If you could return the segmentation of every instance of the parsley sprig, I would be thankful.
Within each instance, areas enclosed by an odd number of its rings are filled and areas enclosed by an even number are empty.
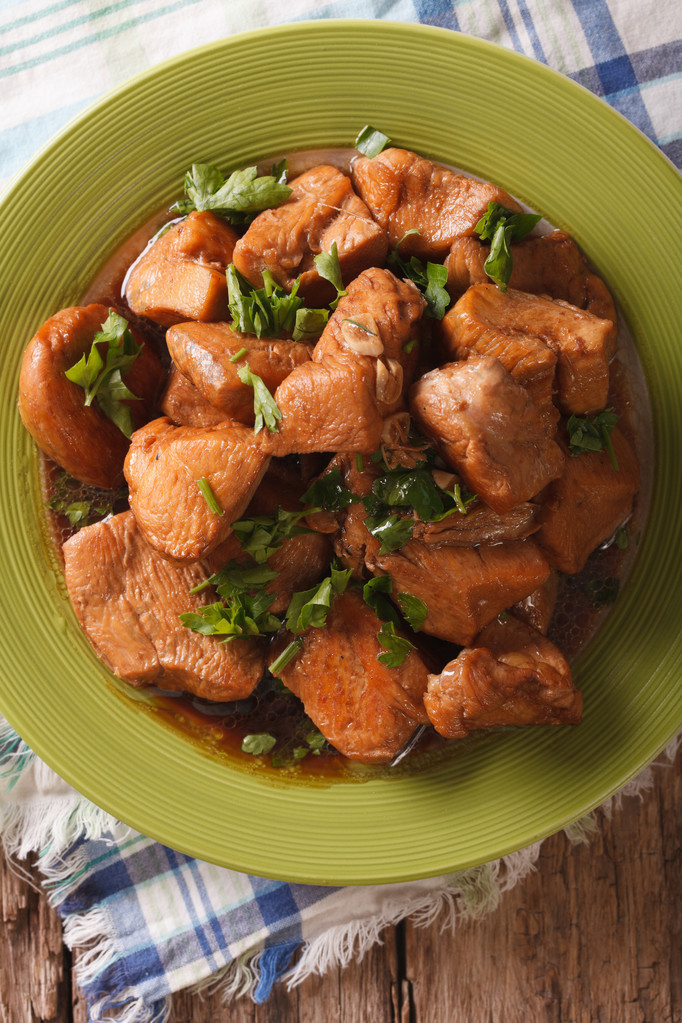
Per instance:
[[[620,471],[611,440],[611,433],[620,418],[614,413],[613,408],[608,408],[593,417],[579,417],[574,414],[568,420],[566,425],[569,437],[569,449],[572,455],[576,456],[584,452],[596,452],[607,449],[614,470]]]
[[[326,472],[311,484],[299,500],[306,505],[317,506],[329,511],[337,511],[361,500],[359,496],[355,494],[344,485],[340,468],[336,466]]]
[[[355,148],[364,155],[369,158],[373,158],[385,149],[391,142],[390,138],[370,125],[365,125],[360,131],[357,136],[354,143]]]
[[[337,243],[333,241],[329,253],[322,252],[314,257],[314,262],[319,276],[331,283],[337,292],[336,298],[331,302],[330,309],[335,310],[341,298],[346,296],[347,292],[344,288],[339,260]]]
[[[307,508],[298,512],[289,512],[278,506],[274,517],[262,516],[239,520],[232,524],[232,530],[240,542],[242,550],[250,555],[259,564],[264,564],[273,553],[281,548],[283,541],[291,537],[312,532],[309,528],[299,525],[300,520],[307,515],[320,511],[320,508]]]
[[[424,315],[434,319],[442,319],[450,303],[450,296],[445,287],[448,276],[447,268],[442,264],[437,264],[429,262],[425,264],[417,257],[413,255],[408,259],[404,259],[400,254],[400,246],[408,236],[421,233],[416,227],[406,232],[388,256],[387,265],[397,276],[411,280],[423,294],[427,304]]]
[[[278,205],[290,196],[292,189],[281,180],[281,175],[259,175],[255,166],[234,171],[227,179],[216,166],[208,164],[193,164],[185,176],[184,187],[186,199],[180,201],[171,208],[172,212],[187,214],[193,211],[212,211],[229,219],[234,224],[245,224],[256,213]],[[279,171],[279,167],[272,170]]]
[[[247,362],[236,369],[239,379],[245,384],[252,387],[254,392],[253,407],[255,416],[254,433],[258,434],[265,424],[269,432],[279,432],[278,424],[282,418],[282,413],[269,390],[259,375],[252,372]]]
[[[131,368],[143,347],[137,345],[125,318],[111,309],[108,316],[94,337],[88,355],[84,354],[78,362],[65,372],[66,377],[85,391],[84,405],[90,406],[95,399],[102,412],[129,438],[134,430],[132,409],[123,402],[140,399],[130,391],[121,379]]]
[[[389,667],[397,667],[401,666],[411,651],[417,648],[411,642],[404,637],[397,634],[395,624],[391,621],[383,624],[377,635],[378,641],[386,652],[379,654],[377,660]]]
[[[263,288],[255,288],[240,275],[234,265],[230,263],[226,272],[229,308],[232,319],[232,329],[241,333],[255,334],[258,338],[265,337],[279,338],[290,333],[294,341],[306,341],[319,338],[327,322],[329,314],[328,309],[312,309],[305,306],[304,299],[298,295],[300,278],[295,282],[290,293],[276,284],[269,270],[263,270]]]
[[[268,611],[276,596],[266,591],[266,586],[277,574],[265,565],[245,566],[232,559],[223,568],[190,591],[195,594],[210,585],[214,586],[221,600],[200,608],[197,612],[187,612],[180,614],[180,622],[193,631],[206,635],[223,635],[226,642],[241,637],[258,636],[278,631],[281,626],[280,619]]]
[[[293,593],[286,616],[286,625],[291,633],[300,634],[310,627],[320,628],[324,627],[334,596],[342,594],[346,589],[353,571],[345,568],[335,559],[330,566],[330,574],[315,586],[307,590]]]
[[[489,202],[487,211],[475,226],[474,230],[480,236],[481,240],[490,242],[490,252],[484,264],[484,271],[502,291],[506,292],[513,268],[513,259],[510,247],[511,242],[520,240],[532,231],[541,218],[541,215],[521,213],[510,210],[497,202]]]

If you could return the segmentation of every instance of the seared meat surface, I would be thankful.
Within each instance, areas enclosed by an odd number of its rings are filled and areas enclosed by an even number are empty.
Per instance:
[[[457,471],[472,492],[477,493],[495,512],[504,513],[539,493],[550,481],[560,475],[564,458],[557,444],[548,436],[542,417],[529,394],[494,357],[472,357],[465,362],[447,364],[423,375],[410,392],[410,406],[416,422],[424,434],[431,439],[447,464]]]
[[[381,622],[356,591],[350,590],[334,600],[325,629],[309,628],[303,633],[303,645],[297,655],[281,672],[282,681],[303,701],[306,712],[324,735],[344,756],[370,763],[388,762],[407,740],[417,725],[427,720],[422,701],[427,682],[427,669],[416,651],[410,651],[400,668],[387,667],[376,658],[383,651],[377,637]]]
[[[430,719],[439,733],[448,738],[462,738],[474,730],[505,725],[560,724],[578,724],[582,711],[582,696],[573,684],[568,663],[554,644],[528,625],[509,616],[506,620],[493,622],[477,638],[474,646],[464,650],[437,675],[430,675],[428,689],[424,701]]]
[[[86,307],[73,307],[62,310],[47,320],[33,337],[24,353],[19,382],[19,409],[23,423],[41,449],[68,473],[87,485],[104,489],[115,488],[123,483],[123,465],[130,441],[112,420],[105,416],[96,401],[86,407],[83,388],[67,378],[64,374],[89,353],[94,337],[108,317],[109,307],[93,303]],[[162,367],[149,346],[145,344],[123,381],[139,401],[129,402],[136,424],[141,426],[150,415],[162,383]],[[144,340],[138,336],[135,341],[139,344]]]
[[[211,701],[229,701],[248,697],[262,676],[266,652],[261,640],[239,640],[223,644],[185,628],[177,617],[183,612],[196,611],[206,600],[206,593],[191,595],[190,590],[208,577],[201,565],[181,566],[166,560],[146,543],[132,512],[125,512],[83,529],[64,543],[65,579],[76,614],[94,650],[113,672],[133,686],[155,685],[165,689],[187,691]]]
[[[167,417],[176,425],[203,427],[222,425],[228,417],[203,397],[193,383],[180,373],[174,365],[169,372],[166,386],[159,403],[159,409],[162,414]]]
[[[455,238],[473,233],[474,227],[486,211],[489,202],[497,202],[512,210],[520,210],[519,205],[502,188],[458,174],[404,149],[388,148],[372,159],[361,157],[354,161],[352,171],[354,185],[376,220],[386,230],[392,248],[401,242],[401,255],[413,255],[433,261],[443,260]],[[420,233],[405,237],[406,233],[416,228]]]
[[[126,284],[126,298],[131,310],[166,327],[190,319],[205,321],[225,320],[228,316],[228,297],[225,270],[231,260],[238,235],[223,219],[208,211],[200,212],[194,211],[186,218],[165,231],[141,257],[132,270]]]
[[[320,165],[290,181],[292,193],[288,201],[276,209],[264,211],[258,215],[235,247],[234,262],[237,269],[253,286],[262,287],[264,270],[268,270],[276,282],[289,291],[300,276],[299,292],[311,307],[325,305],[335,298],[335,290],[329,282],[319,276],[313,258],[322,252],[331,253],[332,245],[336,243],[343,282],[348,282],[368,267],[382,265],[388,249],[386,234],[372,217],[366,205],[354,192],[349,178],[335,167]]]

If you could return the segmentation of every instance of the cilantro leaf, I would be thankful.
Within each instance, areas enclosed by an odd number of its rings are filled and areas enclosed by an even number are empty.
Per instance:
[[[385,595],[392,592],[393,586],[391,577],[387,575],[373,577],[363,587],[363,599],[375,612],[382,621],[392,621],[395,625],[400,625],[400,617],[392,601]]]
[[[364,524],[371,534],[381,541],[380,555],[386,554],[402,547],[411,540],[415,522],[410,518],[402,518],[396,514],[381,514],[371,515],[364,519]]]
[[[414,255],[405,260],[400,254],[400,246],[407,237],[413,234],[422,234],[418,229],[414,228],[406,232],[388,256],[387,265],[397,276],[411,280],[423,294],[427,304],[424,315],[434,319],[442,319],[451,301],[450,296],[445,287],[448,276],[446,265],[427,262],[426,265]],[[404,346],[405,351],[411,350]],[[414,347],[413,342],[407,342]]]
[[[326,619],[335,595],[344,593],[353,572],[349,569],[344,569],[336,562],[332,562],[330,569],[330,575],[326,577],[317,585],[307,590],[295,592],[290,602],[286,617],[286,625],[290,632],[297,633],[303,632],[309,627],[323,628],[326,623]]]
[[[281,626],[280,620],[268,611],[275,597],[262,591],[253,595],[246,593],[238,593],[229,598],[228,603],[216,602],[201,608],[196,612],[187,612],[179,614],[180,622],[191,630],[206,635],[222,635],[229,641],[239,637],[256,636],[278,631]]]
[[[337,306],[341,298],[346,296],[347,292],[344,288],[339,260],[337,243],[334,241],[331,246],[330,253],[322,252],[313,258],[319,276],[328,281],[333,285],[337,292],[336,297],[330,307],[333,311]]]
[[[244,736],[241,746],[241,751],[255,756],[269,753],[276,744],[276,738],[269,733],[255,733]]]
[[[517,213],[496,202],[489,202],[487,211],[475,226],[474,230],[482,240],[491,242],[490,252],[484,264],[484,271],[504,293],[507,289],[513,267],[513,259],[510,248],[510,243],[521,239],[531,232],[542,217],[538,214]]]
[[[319,339],[328,321],[329,313],[327,309],[312,309],[305,307],[297,309],[294,327],[292,335],[293,340],[299,342],[305,342]]]
[[[406,592],[398,594],[398,600],[404,616],[411,628],[415,631],[419,631],[424,623],[428,613],[427,605],[419,597]]]
[[[299,512],[290,512],[278,507],[274,518],[265,516],[239,520],[232,524],[232,529],[240,542],[243,551],[249,554],[259,564],[263,564],[275,551],[279,549],[287,538],[312,532],[308,527],[298,525],[299,521],[307,515],[321,508],[307,508]]]
[[[395,624],[391,621],[383,624],[377,635],[379,643],[387,652],[376,655],[379,661],[389,667],[398,667],[403,664],[410,651],[417,648],[411,642],[396,633]]]
[[[216,166],[208,164],[193,164],[185,176],[184,189],[187,198],[174,205],[171,210],[185,214],[194,210],[201,211],[211,210],[230,219],[235,223],[243,223],[248,216],[278,205],[290,196],[291,190],[281,179],[281,171],[278,176],[270,175],[258,176],[256,166],[234,171],[227,179]]]
[[[388,472],[373,482],[372,493],[384,504],[390,507],[412,508],[422,521],[429,521],[444,510],[442,492],[435,482],[430,471],[424,468],[417,467],[413,469],[399,468]]]
[[[373,158],[376,156],[391,143],[391,139],[381,132],[369,125],[365,125],[360,131],[357,136],[354,143],[355,148],[364,155],[369,158]]]
[[[315,480],[300,498],[301,502],[307,505],[318,506],[326,510],[337,511],[361,500],[362,499],[346,488],[342,481],[342,476],[340,468],[336,466]]]
[[[576,456],[583,452],[596,452],[606,449],[614,469],[619,472],[619,468],[611,440],[611,433],[619,419],[618,415],[613,412],[613,408],[608,408],[591,418],[583,418],[573,415],[569,418],[566,425],[569,437],[569,448],[571,455]]]
[[[272,395],[259,375],[252,372],[247,362],[242,366],[238,367],[237,372],[240,379],[243,383],[254,388],[254,400],[253,404],[255,416],[254,433],[258,434],[264,425],[272,432],[279,432],[278,422],[282,420],[282,414]]]
[[[81,387],[85,392],[84,404],[89,407],[95,399],[102,412],[128,437],[132,435],[134,424],[131,408],[123,402],[139,399],[124,384],[122,378],[130,369],[143,347],[137,345],[126,320],[111,308],[108,316],[94,337],[89,352],[65,372],[67,379]]]
[[[192,594],[199,592],[212,585],[224,599],[244,592],[255,591],[265,588],[270,581],[277,577],[277,573],[265,564],[244,564],[232,559],[218,571],[190,590]]]
[[[277,285],[267,269],[263,271],[263,288],[256,289],[239,274],[234,265],[230,264],[226,271],[229,310],[232,317],[232,329],[241,333],[254,334],[258,337],[280,337],[291,333],[295,341],[305,341],[318,338],[326,324],[329,314],[327,309],[311,309],[305,306],[303,298],[298,296],[299,279],[289,292]]]

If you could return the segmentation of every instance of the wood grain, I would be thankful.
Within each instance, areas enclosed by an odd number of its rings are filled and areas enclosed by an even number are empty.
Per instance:
[[[377,1023],[682,1023],[682,756],[672,768],[657,768],[653,789],[642,800],[628,799],[611,820],[604,820],[589,846],[573,847],[562,834],[544,842],[537,871],[503,897],[497,910],[481,920],[459,925],[454,933],[442,933],[440,922],[421,929],[408,923],[386,930],[383,944],[372,949],[361,962],[307,981],[292,992],[279,988],[265,1005],[257,1006],[248,1000],[224,1006],[218,992],[203,998],[183,992],[175,997],[170,1023]],[[87,1008],[73,981],[70,955],[61,945],[59,920],[44,898],[0,862],[0,906],[3,924],[0,936],[0,1023],[87,1023]]]

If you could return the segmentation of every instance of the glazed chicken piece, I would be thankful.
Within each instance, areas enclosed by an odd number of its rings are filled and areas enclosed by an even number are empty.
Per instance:
[[[388,270],[375,267],[362,273],[348,285],[347,294],[338,304],[314,349],[312,357],[314,362],[323,362],[331,356],[348,355],[371,359],[375,366],[378,409],[383,418],[397,410],[412,379],[418,358],[417,331],[426,303],[418,288],[409,280],[399,280]]]
[[[159,409],[162,414],[167,417],[176,425],[203,427],[215,426],[224,424],[228,418],[200,394],[196,387],[172,365],[168,377],[166,387],[159,403]]]
[[[348,590],[335,598],[324,629],[310,627],[302,634],[303,644],[300,651],[281,672],[281,680],[302,700],[306,712],[332,745],[346,757],[368,763],[387,763],[404,744],[419,723],[427,722],[422,700],[427,685],[427,670],[419,654],[413,649],[399,667],[388,667],[376,658],[384,651],[377,638],[382,623],[356,590]]]
[[[610,320],[615,325],[617,317],[614,301],[602,280],[590,271],[580,250],[570,235],[562,231],[556,230],[544,236],[526,238],[510,246],[513,259],[513,269],[509,284],[512,289],[535,294],[544,294],[556,299],[561,299],[600,318]],[[448,272],[447,288],[453,298],[458,298],[473,284],[489,283],[489,278],[483,268],[491,248],[474,236],[455,240],[445,262]]]
[[[464,738],[473,730],[509,725],[523,726],[536,724],[555,725],[580,723],[582,711],[582,696],[572,682],[569,665],[556,647],[536,630],[510,615],[506,620],[493,622],[478,636],[473,647],[465,649],[437,675],[429,675],[428,691],[424,699],[429,718],[438,732],[446,738]]]
[[[23,355],[19,385],[19,409],[23,423],[41,449],[68,473],[89,486],[104,489],[114,489],[123,483],[123,463],[129,447],[129,439],[101,410],[96,400],[90,406],[85,406],[85,390],[65,376],[65,372],[89,354],[94,338],[111,312],[107,306],[94,304],[84,307],[73,307],[62,310],[47,320],[30,341]],[[141,400],[129,402],[135,423],[140,427],[149,417],[162,384],[163,369],[149,345],[145,345],[123,379],[127,387]],[[133,332],[137,345],[143,344],[143,339]]]
[[[447,364],[422,376],[410,391],[410,405],[413,416],[420,429],[433,443],[443,458],[461,477],[470,489],[495,511],[503,513],[534,496],[561,473],[564,457],[558,445],[547,435],[545,423],[529,394],[494,357],[471,356],[467,361]]]
[[[389,574],[393,582],[392,598],[396,600],[401,593],[408,593],[418,597],[427,605],[428,612],[422,631],[462,646],[471,643],[478,632],[502,611],[525,597],[546,581],[550,569],[540,549],[531,539],[478,546],[474,548],[442,547],[435,549],[414,539],[397,551],[378,554],[376,539],[364,548],[367,568],[375,575]]]
[[[514,604],[511,610],[514,616],[544,635],[548,633],[557,600],[559,588],[559,576],[557,571],[551,570],[548,580],[522,600]]]
[[[613,353],[614,339],[613,323],[563,302],[510,289],[505,293],[491,283],[472,286],[447,314],[441,325],[447,351],[456,358],[464,358],[472,348],[480,354],[495,355],[520,382],[527,386],[526,380],[520,379],[517,368],[504,355],[505,348],[524,336],[548,347],[556,356],[557,405],[567,415],[592,413],[604,408],[607,400],[609,383],[609,361]],[[534,389],[529,388],[540,408]]]
[[[261,678],[265,662],[265,649],[260,641],[250,639],[219,643],[213,637],[200,635],[183,626],[178,617],[182,612],[195,611],[211,600],[206,591],[193,596],[190,589],[206,580],[207,573],[201,565],[181,566],[164,559],[147,544],[131,512],[125,512],[79,530],[64,545],[65,580],[76,615],[95,652],[115,674],[133,686],[157,685],[163,689],[185,691],[213,701],[230,701],[248,697]]]
[[[468,507],[466,514],[455,512],[438,521],[431,522],[416,521],[412,536],[435,548],[445,546],[472,547],[479,544],[491,544],[507,540],[517,540],[524,539],[536,532],[539,527],[538,515],[539,506],[530,502],[522,502],[503,514],[496,512],[480,500]]]
[[[632,509],[633,499],[639,488],[639,469],[636,455],[621,430],[616,426],[611,433],[611,441],[619,470],[613,467],[608,452],[583,452],[576,456],[567,455],[562,476],[551,484],[544,498],[540,516],[541,525],[536,537],[550,565],[566,573],[573,574],[581,571],[590,553],[601,543],[611,537],[617,528],[629,518]]]
[[[264,211],[257,216],[235,247],[234,263],[238,271],[255,287],[263,286],[263,270],[269,270],[275,282],[290,292],[296,279],[300,275],[299,293],[310,307],[328,305],[336,296],[335,288],[318,274],[313,258],[322,252],[329,253],[336,242],[342,278],[346,284],[368,267],[383,264],[388,248],[388,242],[384,231],[372,218],[366,206],[354,192],[349,178],[334,166],[319,165],[289,182],[292,192],[290,198],[278,208]]]
[[[402,257],[413,255],[425,260],[442,261],[456,237],[473,234],[474,227],[487,210],[488,202],[497,202],[512,210],[520,211],[520,207],[512,197],[499,187],[457,173],[404,149],[388,148],[373,158],[360,157],[353,162],[352,173],[354,185],[376,220],[387,232],[391,247],[395,247],[409,231],[416,228],[420,233],[405,238],[400,247]]]
[[[155,420],[134,434],[125,465],[125,475],[130,488],[130,505],[147,542],[165,557],[190,562],[203,559],[229,535],[232,522],[241,517],[267,468],[268,458],[252,429],[228,421],[216,427],[199,428],[174,425],[164,417]],[[213,512],[197,483],[206,480],[223,513]]]
[[[294,368],[310,360],[311,350],[309,346],[289,339],[262,339],[233,331],[227,323],[209,323],[187,322],[170,327],[166,336],[169,352],[176,367],[198,390],[201,395],[227,417],[249,425],[254,423],[254,393],[252,387],[242,382],[237,371],[247,363],[252,372],[259,376],[272,394]],[[235,362],[234,357],[245,349],[246,353]]]
[[[226,221],[209,211],[193,211],[184,219],[170,228],[157,239],[133,266],[126,284],[126,300],[133,311],[166,327],[186,320],[219,321],[229,319],[226,267],[231,261],[238,235]]]

